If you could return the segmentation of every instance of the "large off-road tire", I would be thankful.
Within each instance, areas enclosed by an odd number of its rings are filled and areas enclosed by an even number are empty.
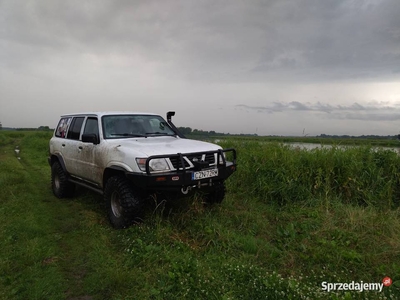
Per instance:
[[[224,199],[226,190],[224,182],[217,182],[219,183],[215,183],[214,188],[211,192],[205,195],[205,200],[204,198],[205,204],[211,205],[219,203],[221,203],[223,200]]]
[[[51,167],[51,183],[53,192],[56,197],[60,198],[71,197],[74,193],[75,189],[75,185],[72,183],[68,181],[68,179],[67,175],[63,169],[59,162],[54,162]]]
[[[124,176],[116,176],[109,178],[106,184],[104,192],[104,198],[106,203],[108,216],[109,219],[114,228],[125,228],[134,223],[142,222],[143,215],[144,197],[139,192],[135,191],[129,181]]]

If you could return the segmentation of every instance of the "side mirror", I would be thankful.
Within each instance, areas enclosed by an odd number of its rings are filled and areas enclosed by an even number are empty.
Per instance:
[[[99,144],[99,136],[98,138],[97,134],[91,133],[87,134],[83,134],[82,137],[82,142],[88,143]]]

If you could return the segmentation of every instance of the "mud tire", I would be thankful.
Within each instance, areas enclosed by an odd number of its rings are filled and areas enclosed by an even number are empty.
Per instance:
[[[143,196],[133,188],[130,182],[124,176],[114,176],[107,180],[104,192],[104,199],[106,204],[108,217],[110,222],[114,228],[119,229],[128,227],[134,223],[140,223],[143,219],[143,209],[144,205]]]
[[[61,198],[72,197],[74,193],[75,189],[75,184],[72,183],[68,181],[68,177],[66,173],[62,167],[59,162],[54,162],[51,167],[51,182],[53,193],[57,198]]]

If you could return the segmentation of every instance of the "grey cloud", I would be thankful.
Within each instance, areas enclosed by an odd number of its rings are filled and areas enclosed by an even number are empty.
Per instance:
[[[297,101],[293,101],[288,104],[290,109],[300,111],[307,111],[311,109],[308,106]]]
[[[349,113],[345,114],[335,113],[329,116],[333,119],[348,120],[370,121],[399,121],[400,119],[400,111],[396,113],[389,113],[391,112],[383,113],[364,113],[366,114]]]
[[[253,106],[242,104],[237,105],[234,107],[241,109],[246,109],[246,111],[252,111],[272,113],[303,111],[321,113],[325,113],[328,118],[335,119],[347,119],[371,121],[393,121],[400,120],[400,107],[395,105],[381,105],[378,103],[371,103],[367,105],[362,105],[358,103],[354,103],[350,105],[334,105],[318,102],[313,104],[311,103],[301,103],[296,101],[286,103],[280,102],[275,102],[270,105],[262,106]]]

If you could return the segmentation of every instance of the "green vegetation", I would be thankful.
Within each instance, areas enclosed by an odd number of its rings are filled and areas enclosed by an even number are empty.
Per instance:
[[[400,203],[400,160],[397,152],[380,148],[374,149],[369,146],[352,147],[348,148],[341,147],[321,148],[305,151],[291,146],[274,143],[267,144],[254,141],[242,141],[238,140],[227,143],[239,151],[241,172],[235,178],[235,190],[269,204],[292,204],[298,202],[308,203],[317,200],[325,199],[326,205],[338,202],[346,204],[369,206],[377,208],[397,208]]]
[[[148,206],[145,223],[123,230],[114,230],[109,226],[101,196],[79,188],[74,198],[61,200],[53,197],[50,186],[50,169],[47,163],[49,132],[21,132],[1,131],[0,137],[0,237],[2,248],[0,255],[0,299],[265,299],[394,299],[400,298],[400,259],[399,156],[393,151],[375,150],[368,146],[344,149],[337,147],[307,151],[257,139],[227,139],[220,143],[225,147],[235,147],[238,152],[238,171],[227,182],[228,193],[224,203],[205,209],[201,203],[201,193],[186,199],[166,203],[160,199]],[[395,281],[390,287],[384,287],[382,293],[371,291],[360,292],[350,291],[323,292],[321,282],[362,282],[380,283],[386,275]],[[19,145],[21,159],[17,159],[13,149]]]

